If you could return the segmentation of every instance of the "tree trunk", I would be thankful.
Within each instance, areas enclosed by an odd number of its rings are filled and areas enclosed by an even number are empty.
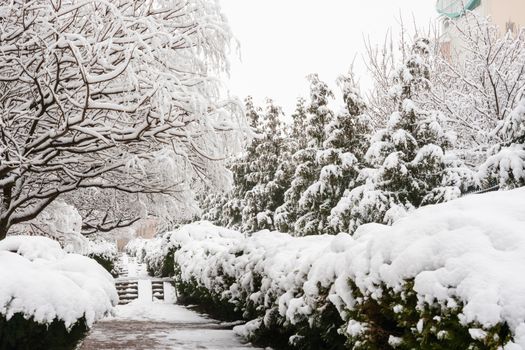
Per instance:
[[[9,228],[7,224],[7,220],[5,218],[4,220],[0,220],[0,241],[4,239],[6,236],[8,232]]]
[[[0,214],[2,214],[9,206],[11,202],[12,196],[12,191],[13,185],[11,184],[3,186],[1,191],[2,199],[0,202],[2,207],[0,207]],[[0,240],[3,240],[6,236],[9,228],[8,225],[8,217],[3,217],[3,215],[0,215]]]

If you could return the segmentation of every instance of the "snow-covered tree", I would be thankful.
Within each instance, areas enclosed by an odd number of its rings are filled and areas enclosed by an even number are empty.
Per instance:
[[[284,194],[284,203],[276,209],[274,216],[275,225],[278,230],[284,232],[295,232],[295,224],[300,214],[299,202],[301,198],[302,193],[307,190],[310,185],[315,182],[317,178],[316,163],[316,158],[317,150],[314,148],[305,148],[297,151],[292,157],[292,162],[295,166],[295,170],[289,187]]]
[[[53,239],[61,243],[62,247],[67,251],[84,254],[88,247],[88,239],[81,234],[82,224],[82,218],[77,209],[73,206],[60,199],[58,199],[45,208],[35,219],[13,226],[11,232],[15,234],[45,236]]]
[[[100,195],[144,194],[150,197],[188,198],[184,193],[200,178],[220,186],[224,183],[224,171],[219,160],[223,158],[225,145],[222,134],[232,129],[232,117],[218,96],[217,81],[210,74],[227,69],[226,51],[231,35],[216,0],[163,1],[63,1],[37,0],[29,2],[3,2],[0,7],[0,239],[4,238],[11,226],[34,218],[51,203],[64,194],[83,196],[83,189],[101,189]],[[134,203],[135,196],[121,203]],[[164,171],[167,164],[172,173]]]
[[[361,95],[359,89],[352,72],[348,74],[338,77],[338,84],[341,89],[343,100],[345,105],[342,110],[327,127],[326,131],[327,135],[326,139],[323,145],[325,149],[333,148],[342,150],[345,152],[352,152],[357,159],[361,162],[369,145],[369,135],[372,131],[374,127],[374,122],[368,114],[368,107]]]
[[[390,223],[407,210],[423,205],[441,202],[458,197],[472,178],[468,169],[451,154],[446,153],[454,138],[443,128],[444,118],[440,112],[433,110],[426,110],[415,103],[411,98],[420,91],[430,89],[429,71],[427,62],[428,40],[420,39],[415,42],[412,54],[394,76],[391,96],[398,104],[398,110],[391,115],[386,128],[380,130],[371,138],[371,145],[366,154],[365,158],[370,168],[363,170],[360,176],[361,185],[347,192],[333,211],[330,220],[332,226],[337,230],[353,232],[360,224],[367,222],[379,222]]]
[[[477,166],[484,158],[486,150],[493,144],[503,141],[498,133],[491,132],[518,104],[520,91],[525,87],[525,28],[516,33],[509,32],[503,33],[505,28],[500,28],[488,18],[475,13],[468,13],[459,21],[450,20],[448,24],[456,39],[454,46],[457,50],[443,55],[436,55],[433,66],[432,85],[426,100],[430,107],[442,111],[446,116],[446,121],[458,135],[457,145],[465,159],[473,166]]]
[[[302,216],[302,210],[299,204],[303,192],[317,180],[319,172],[316,159],[317,151],[322,148],[323,143],[326,139],[326,128],[333,118],[333,113],[328,106],[329,99],[333,98],[333,94],[326,84],[320,80],[316,73],[307,77],[310,83],[310,98],[309,103],[306,109],[306,147],[298,149],[292,157],[292,161],[295,167],[295,171],[289,187],[284,194],[284,203],[276,209],[274,217],[275,224],[278,229],[284,232],[289,232],[298,231],[295,225],[298,218]],[[296,111],[298,121],[302,119],[301,103],[299,105],[298,111]]]
[[[525,186],[525,93],[522,93],[520,101],[516,107],[498,126],[495,131],[503,141],[489,150],[489,158],[479,167],[478,176],[482,183],[482,187],[485,188],[496,186],[507,189]]]
[[[327,126],[325,130],[326,134],[322,149],[317,150],[315,162],[316,179],[301,195],[299,202],[299,210],[300,214],[295,225],[295,233],[302,235],[318,234],[328,232],[332,233],[327,221],[332,209],[336,206],[345,191],[349,188],[353,188],[362,163],[364,154],[368,146],[368,137],[371,131],[372,121],[370,117],[366,115],[366,106],[358,90],[352,74],[339,77],[339,83],[342,90],[345,107]]]
[[[302,97],[297,99],[296,109],[292,115],[292,122],[291,129],[289,133],[291,140],[296,143],[296,148],[299,149],[305,148],[307,145],[308,139],[306,131],[307,131],[307,113],[306,100]]]
[[[485,158],[487,148],[502,141],[492,130],[517,106],[519,93],[525,85],[525,29],[521,28],[516,32],[505,32],[505,28],[499,28],[491,19],[470,11],[460,19],[446,20],[447,30],[453,33],[454,42],[448,51],[439,33],[430,32],[423,36],[432,37],[429,47],[428,69],[431,89],[418,91],[411,97],[421,108],[440,111],[444,114],[447,127],[452,128],[457,135],[456,148],[458,155],[472,168],[477,167]],[[394,38],[390,33],[380,47],[367,42],[367,58],[365,62],[375,85],[367,99],[373,119],[381,124],[386,125],[388,118],[397,108],[397,102],[388,98],[391,82],[391,76],[396,69],[399,56],[404,62],[410,54],[411,40],[402,20],[398,37]]]
[[[231,160],[229,167],[233,175],[234,184],[232,189],[227,193],[213,193],[205,195],[201,202],[203,213],[202,218],[225,226],[244,230],[250,232],[266,228],[273,228],[273,211],[282,201],[282,191],[277,184],[268,185],[274,180],[275,173],[282,163],[280,154],[287,151],[288,146],[285,142],[285,129],[281,121],[282,117],[282,109],[275,105],[271,99],[267,99],[265,110],[255,106],[252,98],[248,97],[245,101],[245,113],[254,134],[243,153]]]
[[[214,200],[208,198],[209,204],[203,208],[206,217],[213,215],[210,219],[214,218],[215,223],[228,227],[240,229],[242,224],[242,211],[245,205],[244,200],[245,194],[257,184],[257,178],[249,175],[253,172],[252,164],[257,158],[256,150],[261,142],[261,138],[263,113],[262,109],[254,104],[252,97],[248,96],[245,100],[245,112],[252,131],[256,136],[249,140],[244,152],[232,158],[229,162],[229,166],[233,179],[233,186],[227,193],[217,193],[216,189],[205,197],[213,196]],[[210,213],[216,212],[218,214],[207,214]]]
[[[255,184],[252,188],[247,191],[244,197],[244,206],[242,212],[242,227],[244,231],[249,232],[273,228],[273,211],[279,204],[279,194],[275,192],[276,188],[268,187],[268,185],[273,179],[279,165],[281,149],[283,145],[283,126],[281,121],[282,113],[281,108],[275,105],[271,99],[267,99],[265,113],[261,121],[261,134],[253,153],[252,161],[250,161],[250,171],[246,176],[248,181]]]
[[[308,138],[308,146],[314,148],[320,148],[325,140],[326,135],[325,130],[326,126],[330,123],[333,117],[333,112],[328,108],[329,99],[334,97],[333,93],[326,84],[320,80],[317,74],[310,74],[307,78],[310,83],[310,102],[307,111],[307,125],[306,130]]]

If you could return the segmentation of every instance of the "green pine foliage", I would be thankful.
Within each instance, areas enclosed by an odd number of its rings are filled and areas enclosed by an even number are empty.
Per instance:
[[[75,349],[78,343],[86,336],[88,329],[86,322],[84,318],[79,319],[70,329],[66,328],[64,322],[56,319],[50,324],[42,324],[37,322],[32,318],[26,318],[22,313],[16,313],[8,319],[4,316],[0,314],[0,350],[46,350],[50,349],[59,350],[71,350]]]
[[[444,116],[437,111],[424,109],[415,102],[414,98],[419,91],[430,89],[428,61],[428,40],[420,39],[415,42],[411,56],[398,70],[392,81],[391,98],[398,103],[398,110],[391,115],[385,128],[379,130],[371,137],[371,144],[364,156],[367,167],[361,171],[359,178],[360,185],[349,190],[336,206],[330,218],[330,224],[335,231],[353,232],[363,223],[373,222],[390,223],[409,210],[424,205],[438,203],[459,197],[463,191],[473,183],[473,174],[454,155],[446,152],[453,144],[454,137],[444,126]]]
[[[283,126],[281,122],[282,110],[274,104],[272,100],[268,99],[264,115],[260,122],[258,139],[255,143],[253,158],[250,162],[250,170],[252,171],[245,176],[249,182],[256,184],[244,194],[244,207],[242,211],[242,230],[248,232],[254,232],[263,229],[273,229],[273,211],[279,204],[280,193],[278,188],[270,185],[278,168],[281,155],[281,151],[284,141]]]
[[[308,77],[310,84],[310,102],[306,110],[306,117],[304,118],[303,108],[294,113],[301,116],[301,120],[306,122],[305,132],[307,140],[301,144],[306,146],[298,149],[292,157],[292,161],[295,165],[296,169],[289,187],[284,196],[284,203],[276,209],[275,216],[276,225],[282,232],[292,232],[301,235],[315,234],[319,232],[319,222],[316,222],[315,214],[311,212],[316,209],[314,204],[307,201],[312,198],[309,193],[321,188],[312,188],[319,178],[323,167],[318,157],[318,153],[322,148],[327,136],[326,129],[333,120],[334,114],[328,106],[330,99],[335,96],[325,83],[321,81],[317,75],[313,74]],[[329,177],[330,173],[325,175]]]
[[[368,136],[371,131],[372,121],[366,114],[366,106],[360,95],[352,75],[342,76],[339,81],[342,91],[345,104],[345,108],[331,120],[325,129],[325,138],[322,148],[317,150],[315,160],[316,180],[300,195],[299,206],[303,214],[297,221],[295,225],[295,233],[301,235],[306,235],[326,233],[337,233],[332,231],[328,221],[332,210],[337,204],[347,189],[354,187],[363,161],[364,151],[368,145]]]
[[[298,99],[296,109],[287,124],[280,108],[269,99],[264,109],[255,106],[251,98],[246,99],[246,115],[254,136],[240,156],[231,160],[230,167],[233,177],[233,189],[227,193],[211,193],[202,199],[203,218],[216,224],[249,233],[267,229],[301,235],[352,233],[363,223],[376,222],[389,224],[409,211],[420,206],[452,200],[476,186],[474,174],[454,153],[454,134],[447,129],[446,117],[440,112],[429,108],[418,100],[431,91],[431,74],[428,39],[418,39],[413,46],[412,52],[391,78],[389,95],[385,97],[385,102],[398,108],[379,129],[369,115],[367,106],[351,73],[338,79],[344,105],[340,112],[333,112],[331,104],[334,95],[327,85],[315,74],[308,76],[310,95],[308,100]],[[502,174],[501,167],[508,163],[497,163],[492,157],[492,165],[486,167],[485,184],[504,183],[518,178],[517,186],[523,181],[524,168],[508,170],[506,179],[496,179],[494,174]],[[525,152],[521,144],[513,143],[511,156],[508,147],[502,146],[495,151],[502,150],[512,158],[511,164],[517,164],[516,160],[525,159]],[[519,111],[501,129],[512,139],[520,132]]]

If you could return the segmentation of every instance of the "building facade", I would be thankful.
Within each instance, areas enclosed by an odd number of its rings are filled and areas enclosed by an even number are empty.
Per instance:
[[[457,54],[461,47],[456,27],[461,28],[467,22],[466,15],[469,11],[488,18],[497,25],[502,35],[510,31],[515,34],[522,28],[525,28],[525,0],[437,0],[436,7],[438,12],[442,17],[441,49],[444,55],[449,56],[453,54]]]

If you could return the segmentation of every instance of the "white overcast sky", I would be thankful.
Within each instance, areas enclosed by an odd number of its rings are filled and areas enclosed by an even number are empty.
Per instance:
[[[362,56],[365,52],[363,37],[369,37],[372,42],[382,42],[388,30],[396,31],[399,27],[399,18],[401,14],[407,27],[414,28],[413,23],[428,28],[430,22],[436,19],[435,0],[221,0],[222,11],[227,17],[234,34],[240,43],[240,60],[237,55],[232,55],[231,77],[227,85],[231,94],[243,98],[248,95],[253,95],[257,102],[262,103],[265,97],[271,97],[289,113],[293,111],[297,96],[308,96],[308,84],[304,78],[310,73],[318,73],[320,78],[335,88],[335,78],[346,71],[356,57],[355,70],[360,77],[365,89],[370,85],[362,61]]]

